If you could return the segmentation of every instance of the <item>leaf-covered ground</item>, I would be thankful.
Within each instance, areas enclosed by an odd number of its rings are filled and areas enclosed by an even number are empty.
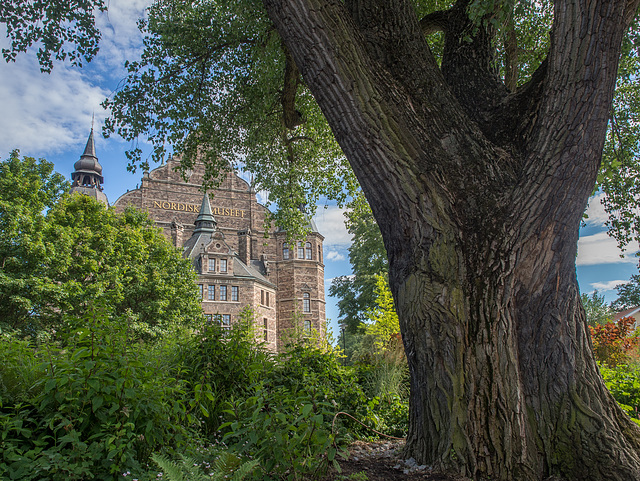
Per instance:
[[[331,470],[321,481],[418,481],[465,481],[462,479],[430,472],[429,466],[420,466],[412,459],[404,459],[402,452],[404,442],[399,441],[387,442],[367,442],[357,441],[349,447],[350,456],[347,460],[340,460],[341,472]]]

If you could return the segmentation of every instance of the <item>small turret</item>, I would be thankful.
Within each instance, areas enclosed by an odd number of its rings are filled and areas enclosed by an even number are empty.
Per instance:
[[[80,158],[74,165],[74,171],[71,175],[72,181],[72,185],[71,192],[78,192],[93,197],[102,202],[108,205],[108,200],[106,196],[102,191],[102,185],[104,181],[102,174],[102,168],[96,155],[93,128],[92,128],[83,153]]]

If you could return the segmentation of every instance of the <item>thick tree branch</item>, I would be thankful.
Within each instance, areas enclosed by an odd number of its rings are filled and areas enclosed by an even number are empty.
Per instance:
[[[285,56],[285,66],[283,92],[282,91],[281,101],[283,112],[283,121],[286,128],[292,130],[296,127],[304,122],[301,113],[295,107],[296,97],[300,80],[300,74],[297,66],[288,48],[283,43],[282,46]]]
[[[513,17],[513,11],[510,11],[506,23],[506,31],[504,35],[505,65],[505,83],[506,87],[509,92],[515,92],[517,88],[519,66],[518,59],[518,44]]]
[[[359,32],[364,37],[364,45],[371,59],[379,63],[392,74],[395,80],[400,82],[411,92],[420,97],[432,89],[433,85],[428,84],[429,75],[425,75],[426,72],[435,72],[439,70],[437,63],[429,48],[416,17],[413,5],[409,1],[390,2],[386,0],[345,0],[345,7],[350,14]]]
[[[546,153],[545,158],[536,157],[527,167],[525,178],[534,179],[556,172],[557,180],[563,179],[567,181],[562,188],[582,192],[585,202],[593,187],[600,164],[605,137],[607,121],[614,91],[622,40],[630,21],[629,9],[636,10],[640,0],[614,2],[607,0],[564,0],[555,2],[554,17],[546,76],[536,119],[532,126],[527,148],[530,152],[541,151]],[[542,148],[546,145],[556,145],[556,150]],[[563,142],[557,142],[559,134],[563,136]]]
[[[496,53],[493,44],[493,38],[495,34],[490,27],[482,24],[475,26],[467,14],[468,0],[459,0],[451,10],[449,16],[449,25],[445,35],[445,44],[442,63],[442,72],[448,84],[466,112],[478,124],[485,134],[491,133],[492,128],[490,119],[496,109],[500,107],[508,92],[499,76],[495,60]]]
[[[446,31],[449,18],[449,10],[445,11],[436,11],[429,14],[422,18],[419,23],[421,28],[424,35],[429,35],[439,31]]]

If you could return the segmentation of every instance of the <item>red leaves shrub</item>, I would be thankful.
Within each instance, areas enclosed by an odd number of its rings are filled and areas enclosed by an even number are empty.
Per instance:
[[[630,317],[626,317],[614,322],[610,322],[589,327],[593,344],[594,353],[597,360],[606,364],[612,367],[628,361],[629,355],[629,351],[638,345],[639,337],[632,336],[635,319]]]

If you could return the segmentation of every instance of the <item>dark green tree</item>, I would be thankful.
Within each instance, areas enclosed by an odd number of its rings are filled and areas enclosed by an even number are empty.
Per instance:
[[[587,322],[589,326],[595,326],[598,324],[602,324],[610,321],[615,311],[610,305],[606,303],[604,295],[598,295],[598,291],[596,290],[590,295],[583,293],[581,295],[581,301],[584,308]]]
[[[593,358],[575,272],[578,229],[586,203],[598,179],[620,64],[638,57],[636,14],[640,0],[557,0],[553,2],[472,0],[249,0],[188,2],[161,0],[150,10],[145,51],[140,61],[131,63],[128,82],[111,103],[113,118],[108,128],[130,139],[146,132],[162,154],[165,138],[185,153],[185,165],[201,151],[213,169],[234,158],[256,173],[257,188],[266,187],[291,219],[307,189],[311,201],[354,181],[341,153],[356,176],[380,228],[389,259],[389,283],[395,299],[411,376],[410,422],[406,454],[434,467],[479,479],[538,481],[547,478],[610,480],[640,479],[640,429],[623,413],[607,391]],[[632,108],[639,92],[630,87],[627,101],[614,104],[614,113]],[[633,67],[624,84],[634,86]]]
[[[616,287],[618,297],[612,304],[612,308],[616,310],[624,310],[640,306],[640,275],[637,274],[632,276],[629,283],[620,285]]]
[[[121,214],[90,197],[78,194],[58,196],[67,186],[62,177],[52,172],[51,164],[26,158],[22,161],[14,153],[10,159],[0,165],[0,185],[7,186],[7,198],[3,189],[0,216],[4,268],[0,273],[0,325],[28,334],[52,333],[64,327],[66,320],[82,318],[92,306],[102,306],[111,318],[127,324],[138,337],[146,339],[156,338],[168,329],[181,325],[192,325],[203,317],[191,264],[163,236],[146,214],[130,208]],[[49,210],[43,215],[44,205]]]
[[[19,319],[27,319],[32,313],[36,287],[32,285],[46,252],[44,235],[45,211],[53,207],[70,186],[63,176],[53,171],[53,164],[43,159],[36,160],[30,157],[19,158],[19,151],[13,151],[7,159],[0,162],[0,325],[14,325]]]
[[[340,316],[340,323],[346,327],[348,334],[354,335],[361,330],[366,319],[366,312],[375,306],[377,280],[376,276],[383,275],[386,279],[388,272],[388,263],[386,253],[379,228],[365,199],[359,194],[348,204],[349,210],[345,213],[348,232],[352,235],[352,243],[349,249],[349,259],[353,274],[349,276],[340,276],[334,279],[330,288],[330,295],[339,298],[338,305]]]
[[[58,60],[70,60],[73,65],[82,66],[83,60],[89,62],[97,52],[101,34],[95,26],[94,11],[107,11],[104,0],[84,0],[80,1],[54,0],[41,1],[3,0],[0,4],[0,22],[6,26],[7,36],[10,40],[10,48],[2,48],[2,54],[6,61],[14,61],[18,53],[25,52],[32,46],[38,46],[37,54],[42,72],[50,72],[53,66],[52,57]]]

